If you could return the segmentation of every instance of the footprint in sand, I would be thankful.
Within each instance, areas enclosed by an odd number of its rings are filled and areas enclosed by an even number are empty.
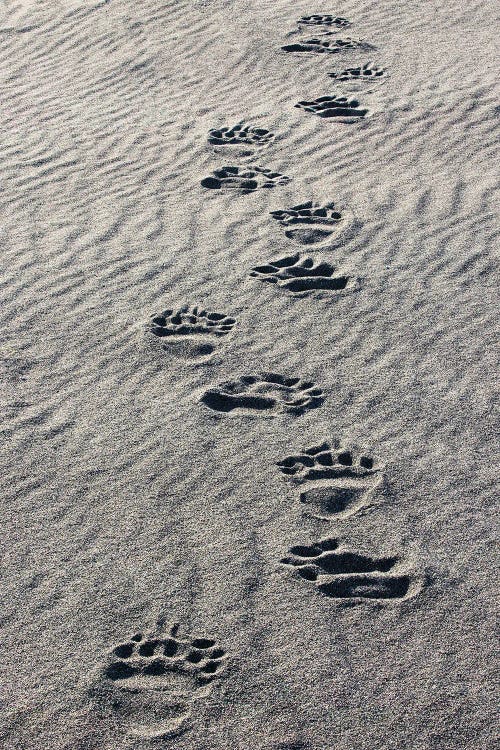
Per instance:
[[[285,412],[297,415],[307,410],[320,406],[324,400],[323,392],[311,382],[302,380],[298,378],[289,378],[273,373],[260,373],[256,375],[243,376],[233,381],[228,381],[207,390],[200,400],[211,409],[222,414],[233,412],[240,414],[245,413],[249,414],[256,413],[272,416]]]
[[[264,128],[259,128],[243,122],[230,127],[223,127],[216,129],[210,129],[208,136],[208,143],[216,147],[228,148],[227,150],[242,156],[253,154],[255,150],[260,150],[272,143],[275,137],[275,134]]]
[[[361,66],[348,68],[340,72],[332,72],[328,74],[329,77],[340,82],[357,82],[368,83],[378,81],[386,76],[387,72],[385,68],[376,66],[373,62],[368,62]]]
[[[101,709],[106,713],[111,713],[124,730],[137,737],[160,740],[177,736],[187,730],[196,708],[196,701],[208,695],[214,681],[222,672],[226,657],[224,650],[217,645],[215,639],[200,637],[191,637],[184,639],[178,638],[178,625],[174,625],[167,636],[135,634],[127,641],[116,646],[109,655],[100,675],[98,688],[92,692],[101,699]]]
[[[333,119],[337,121],[350,124],[373,114],[368,108],[361,105],[358,99],[351,97],[339,96],[323,96],[311,101],[300,101],[294,106],[305,111],[318,115],[319,117]]]
[[[321,36],[316,37],[305,40],[298,40],[290,44],[284,45],[281,49],[286,52],[321,54],[337,54],[354,49],[365,51],[376,49],[373,46],[361,40],[356,40],[348,38],[341,39],[326,33]]]
[[[342,446],[339,440],[324,442],[320,445],[307,448],[297,454],[293,454],[278,462],[279,469],[294,485],[301,486],[300,502],[304,504],[306,512],[318,518],[329,520],[351,516],[369,504],[375,488],[383,483],[383,466],[376,463],[372,457]]]
[[[388,557],[376,558],[343,549],[337,540],[329,538],[310,545],[298,545],[290,548],[287,556],[281,560],[282,564],[294,570],[296,575],[307,581],[312,582],[320,593],[331,598],[361,600],[371,599],[380,600],[400,600],[415,595],[419,587],[409,574],[401,569],[401,563],[397,557]]]
[[[329,14],[311,14],[313,15],[303,16],[297,21],[299,27],[327,27],[348,28],[351,24],[346,18]]]
[[[147,331],[155,336],[161,343],[162,348],[170,354],[188,358],[208,357],[215,351],[216,345],[213,340],[228,335],[233,329],[236,323],[235,319],[223,313],[211,312],[196,306],[186,305],[177,310],[167,309],[160,313],[153,316],[147,326]]]
[[[221,169],[214,171],[210,177],[205,178],[201,181],[201,185],[206,188],[216,190],[227,190],[238,191],[243,194],[251,193],[258,189],[263,188],[271,189],[279,185],[285,185],[290,182],[290,178],[278,172],[257,166],[226,166]]]
[[[353,218],[350,212],[336,208],[333,202],[322,205],[312,201],[310,201],[288,209],[272,211],[271,216],[278,221],[283,228],[286,237],[302,245],[313,246],[336,245],[344,235],[346,230],[352,225]]]
[[[275,284],[280,288],[293,294],[303,294],[318,291],[328,291],[335,292],[354,289],[358,282],[357,278],[346,276],[335,276],[335,267],[328,263],[324,262],[315,265],[311,258],[303,258],[298,254],[271,261],[265,265],[255,267],[250,271],[250,276],[262,281]]]

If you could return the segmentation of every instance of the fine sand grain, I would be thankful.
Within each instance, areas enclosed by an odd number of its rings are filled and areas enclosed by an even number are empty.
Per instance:
[[[5,750],[413,750],[494,750],[496,734],[493,647],[496,587],[496,423],[498,163],[495,2],[366,1],[313,6],[304,0],[4,0],[0,5],[0,172],[1,318],[0,359],[2,539],[0,747]]]

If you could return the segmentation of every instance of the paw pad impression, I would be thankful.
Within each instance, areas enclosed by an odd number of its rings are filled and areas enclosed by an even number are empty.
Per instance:
[[[320,26],[329,27],[334,26],[340,28],[345,28],[350,26],[351,24],[346,18],[329,14],[313,14],[306,16],[302,16],[297,22],[299,26]]]
[[[386,76],[386,69],[378,66],[371,62],[367,62],[363,66],[353,67],[347,69],[341,72],[333,72],[328,74],[330,78],[340,81],[369,81],[378,80]]]
[[[359,119],[363,119],[372,113],[369,109],[360,105],[360,103],[356,98],[340,96],[323,96],[311,101],[301,101],[296,104],[295,107],[317,115],[323,118],[335,119],[341,122],[351,123]]]
[[[303,485],[299,498],[310,515],[326,520],[350,516],[369,504],[373,489],[383,482],[382,466],[375,462],[372,457],[343,446],[336,440],[308,448],[297,454],[293,454],[278,462],[279,470],[294,484]]]
[[[255,267],[250,271],[250,276],[262,281],[275,284],[289,292],[297,294],[323,290],[336,292],[355,286],[357,280],[347,276],[335,276],[335,267],[325,261],[316,265],[311,258],[303,258],[298,254],[271,261],[265,265]]]
[[[284,185],[290,183],[290,178],[280,173],[262,167],[256,166],[241,167],[239,166],[226,166],[218,170],[215,170],[210,177],[205,178],[201,181],[201,185],[205,188],[217,190],[232,190],[239,191],[244,194],[263,188],[271,189],[279,185]]]
[[[324,399],[322,391],[311,382],[267,372],[254,375],[242,376],[234,381],[228,381],[207,390],[200,400],[211,409],[219,413],[240,412],[272,413],[287,412],[298,415],[308,409],[320,406]]]
[[[374,49],[373,46],[361,40],[333,38],[325,35],[323,38],[319,37],[299,41],[283,46],[282,50],[288,52],[322,54],[336,54],[353,49],[362,49],[360,50]]]
[[[345,599],[373,599],[380,600],[403,599],[412,593],[412,580],[408,574],[394,574],[393,570],[399,562],[397,557],[387,557],[375,558],[340,548],[338,540],[329,538],[309,545],[298,545],[290,548],[288,555],[280,562],[295,571],[298,576],[314,584],[320,593],[330,598]]]
[[[223,336],[229,334],[236,323],[235,319],[222,313],[211,312],[197,306],[185,305],[177,310],[167,309],[160,313],[152,316],[148,329],[157,337],[186,336],[197,334],[212,334],[216,336]]]
[[[294,206],[288,209],[278,210],[270,212],[272,217],[283,227],[286,237],[306,246],[322,245],[338,240],[352,221],[352,215],[348,212],[339,210],[333,202],[321,204],[312,201]]]
[[[198,306],[185,305],[175,310],[171,308],[165,310],[152,316],[146,327],[147,332],[154,335],[161,343],[162,348],[170,354],[185,358],[196,359],[203,361],[215,352],[216,340],[229,334],[236,324],[236,319],[223,313],[210,311]]]
[[[179,736],[188,729],[198,701],[208,696],[215,680],[223,671],[227,658],[225,652],[213,638],[191,636],[180,638],[178,632],[178,625],[174,625],[166,635],[135,633],[129,640],[120,643],[113,648],[100,672],[99,684],[92,692],[99,713],[113,714],[115,723],[120,724],[127,734],[149,740],[168,739]]]
[[[260,147],[267,145],[274,139],[274,134],[268,130],[263,128],[258,128],[248,124],[240,124],[230,127],[223,127],[216,129],[210,129],[208,137],[208,142],[213,145],[222,146],[233,146],[237,145]]]

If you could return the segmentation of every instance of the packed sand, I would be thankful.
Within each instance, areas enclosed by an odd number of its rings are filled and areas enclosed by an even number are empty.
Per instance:
[[[2,491],[1,746],[4,750],[396,750],[492,750],[495,745],[493,635],[495,595],[495,395],[497,149],[493,2],[344,2],[328,7],[293,0],[3,0],[0,17],[2,131],[0,157]]]

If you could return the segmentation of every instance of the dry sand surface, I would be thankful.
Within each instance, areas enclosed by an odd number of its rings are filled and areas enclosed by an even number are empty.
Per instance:
[[[401,750],[493,750],[495,743],[493,632],[495,601],[495,344],[497,179],[494,2],[392,0],[313,6],[303,0],[3,0],[0,13],[1,95],[0,197],[1,291],[0,388],[2,447],[1,747],[5,750]]]

